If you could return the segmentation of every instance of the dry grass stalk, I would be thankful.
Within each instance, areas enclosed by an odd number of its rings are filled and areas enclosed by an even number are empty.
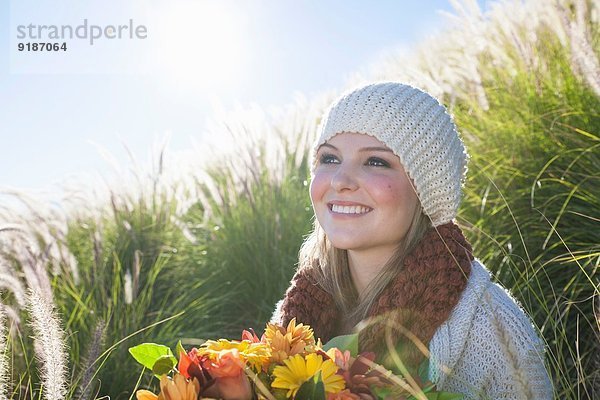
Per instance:
[[[105,334],[106,324],[104,320],[99,320],[96,325],[94,332],[82,364],[82,376],[80,381],[74,398],[80,400],[86,400],[90,399],[94,386],[92,382],[96,373],[98,366],[96,362],[100,356],[104,348],[106,335]]]
[[[28,296],[28,307],[30,314],[30,323],[33,329],[38,367],[42,383],[42,391],[43,397],[47,400],[58,400],[65,399],[67,394],[67,369],[68,357],[65,342],[65,334],[61,327],[61,322],[50,300],[35,290],[30,290]]]
[[[596,95],[600,96],[600,62],[593,48],[591,36],[586,19],[589,18],[588,5],[585,0],[576,0],[573,6],[574,10],[574,14],[571,18],[566,6],[561,6],[560,9],[563,24],[568,33],[571,49],[571,56],[574,69],[586,82]],[[593,2],[589,5],[592,7],[597,7]]]
[[[10,398],[9,393],[9,369],[8,346],[8,341],[7,317],[2,306],[0,304],[0,400],[7,400]]]

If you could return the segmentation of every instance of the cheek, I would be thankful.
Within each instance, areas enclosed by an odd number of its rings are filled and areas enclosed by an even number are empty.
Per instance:
[[[369,180],[373,188],[372,194],[377,197],[377,202],[383,204],[394,207],[402,207],[404,211],[409,210],[412,212],[416,203],[416,195],[410,181],[406,180],[391,179],[388,177],[376,177]]]
[[[314,207],[315,203],[322,198],[325,193],[328,186],[326,174],[321,173],[317,172],[311,181],[310,186],[310,197]]]

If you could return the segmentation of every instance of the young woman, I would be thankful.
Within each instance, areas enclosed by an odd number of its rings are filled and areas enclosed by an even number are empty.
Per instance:
[[[374,351],[383,363],[391,362],[390,354],[396,353],[411,373],[427,366],[429,377],[440,390],[461,393],[467,398],[515,399],[519,398],[542,399],[552,398],[552,386],[544,366],[544,347],[529,318],[504,288],[491,282],[489,272],[473,257],[471,247],[453,220],[457,214],[466,167],[467,154],[451,117],[436,99],[419,89],[399,83],[378,83],[361,87],[342,96],[329,108],[320,126],[320,135],[314,147],[310,194],[316,218],[313,231],[302,246],[298,271],[273,317],[273,322],[287,324],[292,318],[311,327],[324,342],[335,336],[357,331],[361,351]]]

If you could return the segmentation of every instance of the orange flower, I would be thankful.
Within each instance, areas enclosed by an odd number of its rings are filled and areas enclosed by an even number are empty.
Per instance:
[[[181,374],[175,374],[172,380],[163,375],[161,378],[160,383],[161,392],[158,399],[161,400],[161,394],[165,400],[197,400],[200,389],[200,385],[196,379],[189,381]]]
[[[226,400],[250,400],[252,397],[252,391],[249,380],[244,371],[245,363],[238,349],[235,348],[231,349],[224,349],[215,354],[215,359],[206,359],[203,366],[215,380],[215,387],[217,391],[217,396]]]
[[[182,352],[180,354],[180,358],[178,364],[178,372],[187,378],[191,378],[190,374],[188,371],[189,368],[195,365],[200,365],[200,360],[198,356],[196,347],[191,349],[188,353]]]
[[[245,364],[240,355],[240,352],[236,349],[224,349],[215,354],[216,358],[205,361],[203,365],[212,377],[217,378],[237,376],[242,373]]]
[[[157,400],[158,398],[158,396],[151,392],[147,390],[138,390],[136,393],[136,399],[139,400]]]
[[[147,390],[138,390],[136,393],[137,400],[197,400],[200,390],[200,385],[196,379],[189,381],[181,374],[175,374],[172,379],[163,374],[160,379],[160,392],[158,396]]]
[[[347,388],[342,391],[337,393],[329,393],[327,396],[327,400],[361,400],[360,396],[351,392]]]
[[[246,330],[242,330],[242,341],[247,341],[253,343],[260,343],[264,342],[264,335],[260,340],[258,337],[254,331],[254,330],[250,328],[250,331]]]
[[[181,352],[179,362],[177,368],[179,373],[188,379],[197,379],[200,385],[202,394],[204,397],[204,392],[213,384],[212,380],[205,370],[202,365],[204,360],[208,359],[208,356],[200,356],[197,348],[192,348],[189,352],[185,353],[184,351]]]
[[[306,349],[315,346],[315,342],[313,332],[311,328],[302,324],[296,325],[296,321],[294,317],[290,322],[286,328],[272,324],[268,324],[264,336],[265,342],[269,344],[271,348],[271,361],[279,363],[288,358],[297,354],[306,355]]]

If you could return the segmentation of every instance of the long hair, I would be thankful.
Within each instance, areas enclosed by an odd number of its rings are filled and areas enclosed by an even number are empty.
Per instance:
[[[403,267],[405,257],[413,250],[422,238],[427,230],[432,226],[430,218],[424,214],[422,206],[419,202],[406,235],[400,243],[394,253],[375,278],[370,282],[363,296],[359,296],[354,286],[350,272],[347,251],[333,246],[315,216],[314,229],[304,242],[299,253],[299,269],[309,269],[311,274],[324,290],[331,294],[336,304],[344,316],[344,324],[354,326],[366,317],[373,303]]]

